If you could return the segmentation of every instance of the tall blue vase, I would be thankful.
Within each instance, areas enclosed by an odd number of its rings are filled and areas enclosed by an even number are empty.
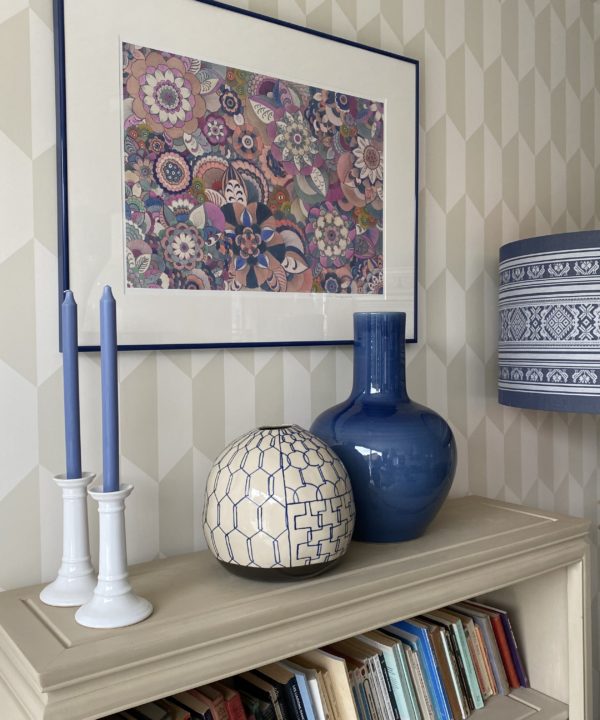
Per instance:
[[[351,480],[356,507],[355,540],[371,542],[393,542],[412,539],[421,535],[439,510],[449,491],[456,467],[456,447],[452,432],[446,421],[435,412],[410,400],[407,393],[405,375],[405,313],[393,312],[354,313],[354,379],[351,394],[347,400],[323,412],[312,424],[311,431],[331,446],[345,464]]]

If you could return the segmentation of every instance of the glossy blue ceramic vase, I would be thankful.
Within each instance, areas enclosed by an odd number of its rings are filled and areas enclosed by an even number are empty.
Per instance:
[[[356,505],[356,521],[353,539],[370,542],[394,542],[412,539],[421,535],[439,510],[449,491],[456,468],[456,447],[452,432],[446,421],[435,412],[410,400],[406,391],[405,368],[405,313],[369,312],[354,314],[354,378],[352,392],[347,400],[323,412],[313,423],[311,431],[330,445],[345,465],[349,473]]]

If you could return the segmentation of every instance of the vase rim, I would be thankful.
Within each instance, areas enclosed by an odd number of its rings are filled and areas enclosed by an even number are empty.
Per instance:
[[[290,422],[286,424],[278,424],[262,425],[257,428],[260,431],[265,431],[280,430],[292,428],[296,426]]]
[[[375,316],[406,316],[406,312],[400,311],[361,311],[353,313],[354,317]]]

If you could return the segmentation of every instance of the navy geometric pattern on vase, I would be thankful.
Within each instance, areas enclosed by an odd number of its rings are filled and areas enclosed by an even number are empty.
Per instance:
[[[351,539],[355,516],[354,502],[347,472],[336,454],[321,440],[298,426],[265,427],[252,430],[234,441],[224,449],[215,462],[208,477],[203,522],[204,532],[208,546],[218,560],[225,563],[250,568],[298,568],[328,564],[340,558],[345,552]]]
[[[499,307],[499,401],[504,404],[536,409],[595,412],[600,409],[600,231],[585,231],[530,238],[507,244],[500,248]]]

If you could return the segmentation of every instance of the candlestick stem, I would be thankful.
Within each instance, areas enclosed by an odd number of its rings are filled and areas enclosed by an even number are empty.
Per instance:
[[[86,489],[95,477],[95,473],[83,473],[80,478],[67,478],[65,474],[54,477],[55,481],[62,490],[63,510],[63,549],[62,562],[56,579],[42,590],[39,598],[48,605],[66,607],[82,605],[92,597],[96,581],[95,573],[90,558],[87,513],[87,498]]]
[[[101,487],[90,488],[89,495],[98,502],[99,520],[99,541],[100,545],[98,582],[91,599],[76,612],[75,619],[79,624],[93,628],[116,628],[134,624],[147,618],[152,612],[153,608],[150,602],[134,594],[128,579],[125,527],[125,500],[133,489],[133,485],[121,485],[118,491],[104,492]]]

